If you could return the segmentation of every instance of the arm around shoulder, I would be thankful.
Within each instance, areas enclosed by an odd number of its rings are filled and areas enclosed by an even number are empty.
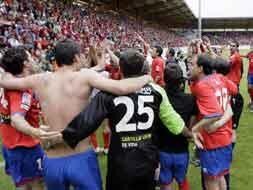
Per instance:
[[[0,81],[0,87],[6,88],[9,89],[19,89],[17,90],[33,89],[36,85],[38,80],[42,74],[35,74],[37,75],[33,75],[22,78],[13,77],[7,76],[3,76]]]
[[[88,70],[90,71],[86,71],[88,74],[86,78],[86,81],[87,79],[89,85],[100,90],[105,91],[118,95],[122,95],[132,93],[138,90],[144,86],[146,84],[152,80],[152,78],[148,75],[146,75],[134,78],[129,78],[120,80],[116,80],[108,79],[98,74],[97,72]]]

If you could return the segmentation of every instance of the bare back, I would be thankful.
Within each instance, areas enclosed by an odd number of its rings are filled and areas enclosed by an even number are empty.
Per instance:
[[[91,89],[88,85],[84,86],[80,86],[80,83],[76,80],[75,73],[77,72],[67,71],[59,71],[54,73],[47,73],[43,74],[39,81],[34,90],[39,97],[43,113],[46,120],[48,124],[51,128],[50,130],[56,131],[60,131],[64,129],[71,120],[87,105]],[[74,154],[85,151],[90,145],[88,139],[86,139],[79,143],[79,144],[74,150],[63,144],[58,145],[47,152],[49,157],[60,156],[65,156]]]

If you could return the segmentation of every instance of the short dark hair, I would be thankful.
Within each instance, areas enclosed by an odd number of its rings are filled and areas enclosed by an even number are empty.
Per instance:
[[[217,73],[219,73],[225,75],[227,75],[229,73],[231,66],[231,64],[226,60],[220,57],[216,57],[215,61],[214,59],[214,65],[213,63],[214,69]]]
[[[183,76],[183,72],[179,65],[178,64],[170,63],[172,64],[167,64],[164,71],[164,78],[166,85],[171,86],[169,85],[177,86],[179,87],[181,83],[182,83],[184,79]]]
[[[115,56],[117,56],[119,59],[120,57],[121,52],[120,51],[116,51],[114,52]]]
[[[28,59],[28,55],[26,53],[25,49],[22,47],[11,47],[13,48],[9,48],[4,54],[1,61],[1,65],[4,69],[5,71],[10,73],[14,75],[17,75],[22,73],[24,68],[24,62]]]
[[[239,42],[237,40],[233,39],[232,42],[233,43],[235,44],[238,49],[239,47]]]
[[[57,65],[61,66],[66,65],[72,65],[74,62],[75,55],[80,54],[80,46],[75,42],[69,39],[68,39],[61,41],[56,44],[55,51],[55,57],[57,64]]]
[[[169,54],[174,57],[175,55],[175,51],[172,47],[169,51]]]
[[[119,63],[122,74],[123,72],[124,77],[127,77],[138,76],[142,75],[143,71],[143,67],[144,65],[145,59],[142,54],[137,51],[133,49],[130,49],[125,51],[121,54]]]
[[[209,55],[205,54],[200,54],[202,55],[198,55],[197,60],[197,64],[199,67],[202,66],[204,74],[207,75],[212,74],[213,72],[214,65],[213,67],[214,62],[212,58]]]
[[[161,56],[163,52],[163,50],[161,46],[160,46],[157,45],[153,47],[156,48],[156,52],[158,53],[158,56]]]

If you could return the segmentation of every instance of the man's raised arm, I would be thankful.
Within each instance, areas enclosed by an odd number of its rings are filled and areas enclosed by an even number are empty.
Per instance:
[[[109,92],[118,95],[123,95],[135,92],[141,88],[152,80],[151,76],[147,75],[142,76],[134,78],[129,78],[120,80],[116,80],[108,79],[100,75],[96,72],[91,70],[82,70],[83,73],[79,73],[79,80],[83,81],[83,84],[87,84],[87,81],[90,86],[91,86],[100,90]]]

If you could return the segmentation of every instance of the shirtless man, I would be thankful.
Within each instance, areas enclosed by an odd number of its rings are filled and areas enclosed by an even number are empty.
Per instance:
[[[16,89],[32,89],[38,95],[42,109],[46,120],[53,131],[60,131],[87,105],[90,94],[93,87],[102,90],[106,90],[112,93],[121,95],[133,92],[140,88],[150,80],[150,76],[145,76],[137,78],[127,79],[117,81],[104,78],[92,70],[85,69],[80,72],[75,71],[80,63],[80,48],[74,41],[66,40],[56,44],[56,61],[59,68],[55,73],[45,73],[33,75],[23,78],[7,78],[3,77],[0,81],[0,86],[5,88]],[[91,148],[87,138],[77,145],[76,149],[72,149],[62,143],[55,145],[48,150],[47,156],[42,162],[44,177],[48,190],[65,190],[71,185],[78,190],[98,190],[102,189],[101,179],[98,164],[95,153]]]

